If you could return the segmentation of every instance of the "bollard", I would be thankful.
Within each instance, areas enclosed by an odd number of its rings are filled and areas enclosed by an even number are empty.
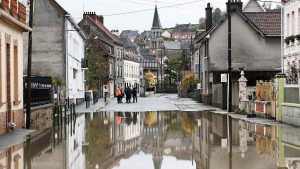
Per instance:
[[[56,107],[54,105],[53,110],[53,120],[52,118],[53,122],[53,127],[55,127],[55,115]]]
[[[105,94],[104,101],[107,102],[107,92],[105,92]]]
[[[65,126],[67,123],[67,119],[66,110],[67,106],[65,104],[64,109],[64,122]]]

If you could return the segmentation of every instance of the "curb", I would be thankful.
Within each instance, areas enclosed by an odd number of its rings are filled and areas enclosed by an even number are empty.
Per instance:
[[[106,100],[108,101],[103,103],[105,104],[102,104],[99,108],[94,111],[97,112],[98,112],[112,100],[115,98],[111,98],[113,99]]]

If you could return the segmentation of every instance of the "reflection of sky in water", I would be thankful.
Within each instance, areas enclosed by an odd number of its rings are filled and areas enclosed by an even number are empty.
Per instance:
[[[142,152],[140,152],[137,154],[132,155],[129,159],[123,159],[114,167],[111,169],[154,169],[154,166],[151,154],[145,154]],[[161,169],[195,169],[196,165],[195,161],[194,160],[193,164],[192,166],[192,161],[183,160],[179,160],[172,156],[163,156],[162,164]]]

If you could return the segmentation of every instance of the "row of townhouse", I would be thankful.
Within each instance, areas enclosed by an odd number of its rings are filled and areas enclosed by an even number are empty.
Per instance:
[[[33,27],[29,28],[26,24],[26,6],[15,0],[1,0],[0,35],[0,65],[0,134],[10,132],[9,124],[12,123],[16,124],[16,128],[22,128],[25,124],[25,112],[24,108],[26,100],[26,94],[25,90],[26,86],[23,75],[27,73],[27,59],[28,35],[22,33],[32,31],[32,59],[31,68],[32,78],[41,77],[41,79],[46,78],[47,86],[47,102],[41,102],[41,98],[33,99],[30,106],[32,107],[35,101],[40,103],[36,104],[37,107],[44,103],[43,108],[35,108],[31,116],[37,117],[37,114],[47,112],[50,118],[53,111],[53,104],[63,104],[70,103],[79,104],[85,100],[86,91],[90,89],[86,81],[86,72],[88,68],[86,53],[87,42],[92,41],[97,50],[101,52],[101,57],[105,58],[105,65],[108,65],[107,77],[99,81],[99,90],[101,95],[105,93],[109,97],[114,97],[114,92],[116,87],[135,86],[139,88],[141,77],[139,61],[140,61],[138,50],[127,44],[123,44],[119,37],[115,35],[106,28],[103,23],[103,17],[97,15],[93,12],[85,12],[81,21],[77,24],[70,14],[58,3],[54,0],[44,0],[34,1]],[[40,87],[40,82],[46,80],[37,80],[31,85]],[[53,86],[49,88],[54,81]]]
[[[120,38],[108,30],[104,25],[104,17],[93,12],[85,12],[83,15],[83,19],[77,25],[69,14],[55,1],[51,0],[52,1],[40,1],[36,2],[35,20],[33,30],[42,33],[36,37],[39,38],[35,41],[38,45],[34,49],[38,51],[34,53],[38,56],[32,56],[37,60],[32,62],[36,64],[33,72],[46,76],[56,75],[66,83],[66,92],[63,98],[69,98],[69,101],[73,103],[81,103],[84,99],[84,93],[89,87],[85,82],[84,71],[85,65],[80,64],[85,62],[85,49],[86,47],[85,42],[90,41],[95,45],[93,46],[103,52],[101,55],[108,66],[108,71],[104,72],[105,76],[99,82],[98,93],[103,96],[106,94],[110,98],[114,97],[114,92],[116,87],[135,86],[139,88],[140,80],[139,56],[136,54],[133,59],[126,59],[126,50],[132,47],[124,45]],[[47,7],[48,12],[44,12],[43,7]],[[42,35],[44,31],[48,31],[47,35]],[[129,75],[125,74],[127,71],[134,74]],[[63,23],[69,20],[70,24]],[[68,55],[65,59],[64,55]],[[96,77],[101,75],[95,75]]]
[[[299,27],[300,9],[300,2],[293,0],[282,2],[282,8],[281,12],[272,11],[272,12],[267,11],[259,4],[257,0],[250,0],[244,7],[242,1],[236,0],[230,4],[232,37],[231,41],[232,83],[232,104],[233,110],[244,108],[241,103],[248,103],[247,113],[263,114],[292,125],[300,126],[300,108],[299,69],[300,65],[299,52],[300,50],[299,45],[300,31]],[[194,54],[192,58],[192,71],[197,74],[200,80],[200,94],[202,102],[210,104],[226,109],[228,104],[227,99],[228,83],[227,85],[228,59],[228,15],[226,15],[213,26],[211,20],[212,9],[209,3],[206,8],[206,28],[205,32],[198,34],[194,40]],[[241,85],[243,82],[245,86]]]
[[[232,74],[232,110],[238,109],[241,100],[239,86],[239,79],[243,70],[244,76],[247,80],[246,82],[248,87],[252,86],[254,89],[257,80],[266,81],[274,79],[276,74],[281,71],[281,12],[268,12],[261,6],[257,0],[251,0],[244,6],[240,0],[234,0],[231,4],[230,10],[231,14],[231,52]],[[222,18],[214,25],[212,25],[212,8],[209,3],[206,8],[206,28],[204,32],[197,35],[194,40],[194,54],[192,58],[193,72],[200,78],[200,93],[202,101],[219,107],[225,109],[227,108],[227,85],[226,80],[228,69],[228,14]],[[258,98],[247,97],[246,100],[252,100],[263,101]],[[257,94],[248,92],[247,95],[254,96]],[[226,78],[223,80],[223,75]]]

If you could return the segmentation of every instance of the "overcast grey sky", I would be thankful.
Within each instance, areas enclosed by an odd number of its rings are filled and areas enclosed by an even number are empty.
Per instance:
[[[74,19],[78,22],[82,19],[83,11],[88,12],[96,12],[97,15],[104,15],[104,24],[109,30],[116,29],[120,31],[129,29],[142,31],[151,29],[154,12],[155,4],[155,0],[71,0],[57,0],[58,3],[67,11],[71,14]],[[226,9],[225,4],[228,0],[157,0],[157,5],[161,24],[163,28],[173,27],[177,24],[181,24],[190,23],[194,24],[198,23],[199,18],[205,16],[205,7],[209,1],[214,8],[220,8],[223,12]],[[244,4],[248,2],[248,0],[242,0]],[[142,12],[133,12],[135,11],[144,11]],[[119,14],[121,13],[128,13],[126,14]],[[272,0],[275,1],[281,1],[279,0]],[[173,6],[171,7],[165,7],[167,6]]]

